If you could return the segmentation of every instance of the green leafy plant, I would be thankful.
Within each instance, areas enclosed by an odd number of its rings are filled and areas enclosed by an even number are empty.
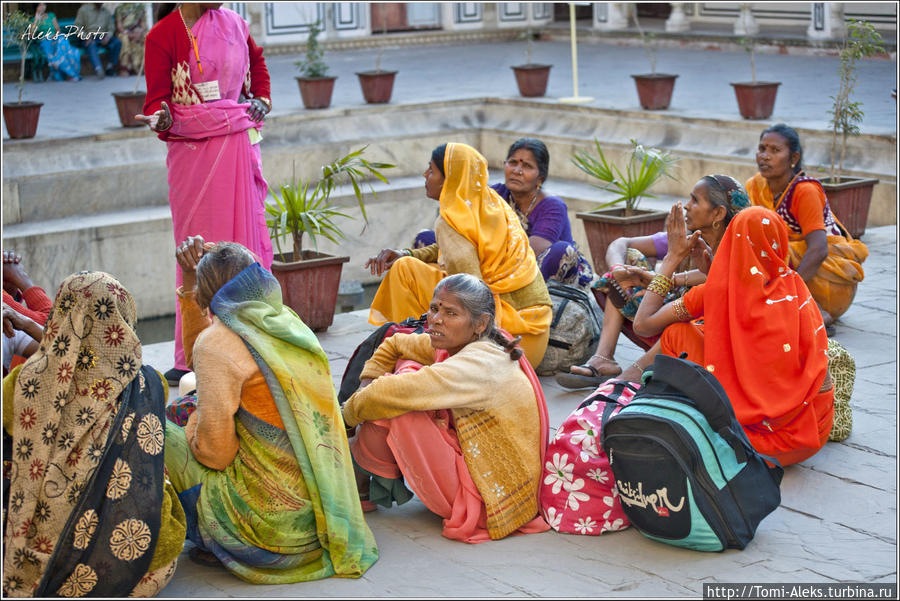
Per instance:
[[[851,135],[860,135],[859,127],[864,115],[861,101],[850,101],[857,79],[857,62],[861,59],[884,51],[882,36],[877,32],[872,24],[863,20],[852,20],[847,27],[847,35],[840,50],[840,82],[837,94],[831,97],[834,106],[827,112],[831,115],[832,139],[830,155],[830,178],[833,183],[840,181],[840,174],[843,170],[843,163],[846,152],[847,139]],[[838,134],[840,134],[840,144],[838,147]],[[837,159],[838,169],[834,168]]]
[[[301,77],[310,78],[318,78],[325,77],[329,68],[324,59],[324,49],[318,39],[319,34],[324,30],[320,28],[318,21],[311,26],[306,43],[306,51],[305,58],[294,63],[298,67]]]
[[[754,84],[757,82],[755,66],[755,54],[757,39],[752,36],[739,38],[738,42],[745,50],[749,56],[751,69],[752,81]]]
[[[631,216],[638,206],[641,197],[656,198],[647,191],[664,176],[675,180],[672,174],[679,159],[668,151],[655,148],[646,148],[632,138],[632,150],[624,171],[607,160],[598,140],[595,137],[594,142],[599,161],[586,151],[576,151],[573,155],[572,162],[580,169],[589,175],[606,183],[597,187],[617,193],[617,198],[596,208],[600,209],[625,202],[625,216]]]
[[[336,207],[330,197],[337,187],[345,182],[351,185],[364,220],[368,224],[361,186],[362,178],[371,175],[387,185],[388,181],[380,171],[396,167],[392,164],[369,161],[361,157],[368,145],[322,167],[322,177],[314,184],[296,177],[295,170],[290,182],[280,186],[280,194],[273,190],[274,204],[267,205],[267,223],[271,237],[275,242],[279,255],[284,256],[281,245],[282,237],[291,236],[294,260],[301,260],[304,234],[308,234],[317,249],[317,236],[322,236],[337,244],[346,236],[337,224],[336,218],[354,218]],[[374,189],[369,185],[372,196],[376,196]]]
[[[32,21],[33,17],[20,10],[10,11],[3,20],[4,40],[4,45],[17,45],[20,53],[20,61],[19,76],[17,85],[18,91],[18,103],[22,102],[25,83],[25,67],[29,48],[33,40],[33,31],[34,27]]]

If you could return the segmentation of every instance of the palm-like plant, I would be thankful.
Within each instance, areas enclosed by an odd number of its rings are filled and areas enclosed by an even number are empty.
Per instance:
[[[586,151],[575,151],[572,161],[577,167],[589,175],[605,183],[601,185],[593,184],[597,187],[614,192],[618,195],[615,199],[599,206],[599,209],[625,202],[625,216],[631,216],[638,206],[641,197],[656,198],[647,191],[663,176],[675,179],[672,174],[678,159],[668,151],[655,148],[646,148],[632,138],[632,151],[624,171],[607,160],[598,140],[595,137],[594,142],[599,161]]]
[[[317,249],[317,236],[323,236],[336,244],[346,236],[334,220],[337,218],[353,218],[331,203],[331,195],[342,182],[348,182],[352,187],[364,220],[368,224],[360,181],[368,174],[387,184],[387,180],[380,170],[396,167],[392,164],[368,161],[361,156],[368,146],[366,146],[322,167],[322,178],[314,184],[296,177],[294,170],[291,182],[282,185],[279,193],[273,191],[274,204],[267,205],[267,222],[271,237],[275,242],[279,255],[285,256],[280,243],[284,236],[291,235],[294,260],[301,260],[304,234],[308,234]],[[374,189],[369,185],[372,196],[376,196]]]

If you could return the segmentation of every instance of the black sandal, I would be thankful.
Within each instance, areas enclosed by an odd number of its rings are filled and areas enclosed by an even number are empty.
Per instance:
[[[195,546],[189,550],[188,555],[191,560],[197,564],[209,567],[216,567],[222,565],[220,560],[211,552],[202,549],[199,547]]]

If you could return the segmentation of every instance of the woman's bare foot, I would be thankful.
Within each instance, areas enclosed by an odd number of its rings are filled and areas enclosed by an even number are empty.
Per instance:
[[[641,382],[641,379],[644,369],[636,363],[632,363],[629,367],[624,370],[619,377],[620,379],[633,382]]]
[[[604,376],[612,377],[617,376],[622,372],[621,368],[615,360],[606,356],[596,354],[591,356],[585,365],[590,365],[593,370],[581,365],[574,365],[570,367],[570,373],[578,375],[599,377]]]

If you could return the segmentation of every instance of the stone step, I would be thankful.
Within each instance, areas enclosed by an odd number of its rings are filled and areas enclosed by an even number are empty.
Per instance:
[[[677,180],[665,180],[657,187],[662,194],[685,195],[694,182],[707,173],[727,173],[742,181],[755,173],[755,145],[764,123],[679,116],[663,112],[617,110],[559,104],[551,99],[476,98],[458,100],[334,109],[273,116],[264,130],[263,171],[272,188],[291,179],[293,172],[305,179],[318,177],[321,165],[369,143],[368,159],[396,163],[397,167],[385,173],[391,179],[417,176],[424,168],[433,147],[452,140],[472,144],[487,157],[492,168],[500,168],[509,144],[525,134],[542,138],[551,150],[551,182],[557,178],[588,182],[588,178],[568,161],[574,151],[591,149],[596,137],[612,160],[623,161],[633,138],[649,146],[668,148],[681,158]],[[3,223],[7,225],[167,204],[165,145],[148,131],[124,129],[100,135],[17,144],[4,144]],[[878,178],[869,225],[896,223],[895,135],[866,134],[851,138],[845,163],[849,174]],[[816,171],[828,161],[830,131],[798,128],[804,144],[806,165]]]

